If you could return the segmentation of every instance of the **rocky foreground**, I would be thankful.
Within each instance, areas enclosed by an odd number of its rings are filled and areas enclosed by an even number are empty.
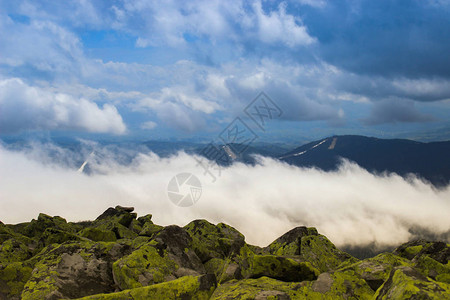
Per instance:
[[[443,242],[415,241],[400,246],[392,253],[383,253],[370,259],[359,260],[338,249],[324,236],[319,234],[315,228],[298,227],[291,230],[263,249],[246,243],[243,235],[232,227],[222,223],[215,225],[205,220],[195,220],[184,227],[172,226],[163,227],[153,223],[151,214],[138,218],[132,208],[118,207],[108,209],[94,221],[71,223],[62,218],[40,214],[37,220],[17,225],[0,225],[0,299],[347,299],[450,299],[450,245]]]

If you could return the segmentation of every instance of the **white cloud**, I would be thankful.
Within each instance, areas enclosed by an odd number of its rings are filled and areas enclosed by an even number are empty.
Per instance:
[[[237,43],[235,47],[250,40],[254,40],[268,44],[272,44],[280,42],[290,47],[302,46],[312,44],[316,40],[308,34],[305,26],[301,24],[301,19],[287,13],[284,4],[280,5],[277,10],[266,13],[262,10],[261,1],[254,1],[252,5],[248,5],[243,1],[206,1],[200,0],[187,2],[183,1],[140,1],[126,2],[122,7],[114,6],[114,11],[116,15],[115,28],[130,32],[138,36],[135,46],[142,47],[167,45],[175,47],[186,46],[186,40],[185,33],[200,39],[206,37],[214,43],[218,40],[226,40],[232,43]]]
[[[148,121],[143,123],[142,123],[140,127],[143,129],[150,130],[155,129],[157,125],[158,124],[152,121]]]
[[[266,15],[262,9],[261,1],[253,4],[257,22],[259,39],[264,42],[271,44],[281,42],[290,47],[293,47],[301,45],[308,45],[314,43],[315,39],[308,34],[305,26],[297,24],[300,20],[300,19],[286,13],[286,4],[279,4],[279,11],[272,11]]]
[[[54,130],[61,129],[78,130],[94,132],[122,134],[126,131],[126,127],[120,115],[115,107],[109,104],[104,104],[102,108],[98,107],[95,103],[83,98],[77,99],[67,94],[57,93],[53,93],[45,89],[34,86],[29,86],[21,80],[16,78],[0,80],[0,108],[2,113],[0,115],[0,125],[3,133],[12,133],[27,130]]]
[[[170,158],[162,159],[152,154],[141,154],[129,165],[121,165],[114,160],[114,155],[105,153],[90,160],[90,169],[101,171],[90,176],[76,172],[77,167],[69,168],[42,162],[50,161],[41,150],[38,155],[10,151],[0,147],[0,188],[2,195],[0,206],[0,219],[7,223],[29,221],[41,212],[65,217],[72,221],[94,219],[109,206],[121,205],[134,206],[140,215],[151,213],[155,222],[164,225],[175,224],[184,225],[196,218],[205,218],[213,222],[225,222],[234,226],[246,236],[248,242],[264,246],[293,227],[303,225],[314,226],[339,246],[348,245],[367,245],[374,242],[379,246],[398,245],[413,237],[409,230],[418,228],[449,237],[450,220],[447,215],[450,208],[450,187],[438,190],[427,184],[416,179],[407,180],[394,174],[374,175],[346,161],[337,172],[325,172],[314,169],[293,167],[270,159],[262,159],[260,165],[252,166],[237,164],[222,170],[222,174],[214,184],[193,157],[183,153]],[[202,198],[191,208],[180,208],[171,203],[167,196],[167,184],[172,177],[181,172],[191,172],[201,180],[203,188]],[[27,188],[22,188],[25,181]]]
[[[49,21],[31,21],[30,24],[25,24],[13,22],[8,16],[3,15],[0,19],[0,39],[3,41],[0,44],[0,63],[15,67],[25,67],[33,69],[36,74],[31,73],[30,75],[43,75],[38,72],[45,72],[47,76],[51,77],[59,73],[64,73],[68,78],[72,78],[76,74],[72,74],[78,70],[77,64],[82,60],[83,55],[78,37],[69,31],[54,23]]]
[[[299,3],[303,5],[308,5],[314,7],[321,8],[325,7],[327,3],[326,0],[298,0]]]
[[[222,109],[220,105],[213,101],[202,98],[207,95],[207,92],[194,91],[191,86],[187,86],[176,86],[163,88],[160,92],[152,93],[150,96],[139,99],[132,107],[136,110],[141,111],[148,111],[155,112],[159,119],[163,121],[167,126],[185,131],[192,132],[196,130],[204,128],[206,124],[205,117],[217,111]]]
[[[395,92],[406,97],[421,100],[439,100],[450,99],[450,80],[440,79],[435,78],[433,79],[415,79],[399,78],[392,81],[392,86]]]

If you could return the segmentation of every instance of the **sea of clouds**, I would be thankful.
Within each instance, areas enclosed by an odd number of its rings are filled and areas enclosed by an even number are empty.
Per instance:
[[[64,216],[68,221],[93,220],[107,208],[114,205],[133,206],[139,215],[152,214],[154,223],[164,225],[175,224],[183,226],[195,219],[206,219],[214,223],[222,222],[232,225],[244,234],[247,242],[262,246],[267,245],[282,234],[296,226],[313,226],[338,246],[373,246],[382,248],[396,245],[421,236],[431,236],[450,241],[450,187],[437,189],[430,184],[412,176],[405,179],[395,174],[372,174],[354,163],[344,160],[337,171],[326,172],[313,168],[298,168],[270,158],[259,157],[256,166],[237,163],[223,169],[215,182],[198,164],[195,156],[181,152],[169,157],[160,157],[151,152],[118,149],[86,143],[75,152],[52,144],[37,143],[27,147],[14,148],[0,144],[0,221],[7,223],[25,222],[37,217],[39,213]],[[167,189],[168,183],[172,177],[183,172],[189,172],[197,176],[202,184],[202,196],[195,205],[185,208],[174,205],[168,198]],[[86,157],[88,172],[76,172],[80,164]],[[88,155],[94,147],[94,155]]]

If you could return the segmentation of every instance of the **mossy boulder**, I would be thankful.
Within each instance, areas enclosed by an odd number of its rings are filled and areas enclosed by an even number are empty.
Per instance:
[[[372,288],[368,285],[366,281],[355,274],[352,274],[348,272],[341,272],[337,271],[332,273],[327,273],[327,272],[320,274],[317,280],[313,282],[307,282],[304,287],[300,290],[309,295],[306,299],[312,298],[323,299],[372,299],[374,292]]]
[[[44,299],[75,298],[98,293],[113,292],[116,288],[112,274],[112,262],[129,253],[130,246],[125,244],[115,243],[108,243],[85,241],[80,241],[75,243],[53,244],[46,247],[38,254],[28,261],[34,265],[30,278],[25,285],[21,295],[22,299]]]
[[[26,283],[29,279],[31,275],[33,269],[30,263],[26,262],[15,262],[3,265],[0,265],[0,299],[20,299],[21,294],[24,287]]]
[[[430,278],[425,276],[416,270],[410,267],[401,267],[392,270],[389,277],[383,285],[379,288],[373,298],[379,300],[388,299],[450,299],[450,285],[445,283],[435,281]]]
[[[213,274],[207,274],[209,275],[193,276],[187,276],[174,280],[158,284],[127,290],[120,292],[108,294],[102,294],[90,296],[79,299],[88,300],[97,300],[143,299],[157,300],[164,299],[189,299],[206,300],[210,298],[217,285]]]
[[[32,256],[32,252],[29,247],[20,241],[14,238],[9,239],[4,241],[0,244],[0,263],[19,262],[24,261]]]
[[[336,248],[335,245],[324,236],[319,234],[315,228],[303,227],[294,228],[277,239],[264,249],[265,251],[271,254],[282,256],[295,256],[302,260],[310,263],[321,272],[325,272],[335,269],[345,261],[356,262],[357,259],[346,253]]]
[[[224,259],[231,256],[238,254],[240,249],[245,243],[245,238],[241,233],[232,227],[223,223],[215,225],[205,220],[194,220],[184,227],[184,228],[192,238],[192,247],[200,259],[205,262],[213,258],[220,258]]]
[[[159,225],[154,224],[149,222],[147,222],[140,228],[142,228],[139,233],[140,236],[145,236],[152,237],[157,233],[161,231],[164,227]]]
[[[231,259],[227,259],[213,258],[204,264],[206,272],[210,274],[214,274],[216,277],[219,284],[235,279],[243,279],[242,272],[240,265]]]
[[[94,227],[90,227],[83,230],[78,234],[81,236],[87,238],[93,241],[98,241],[113,242],[117,240],[116,234],[111,230],[103,230],[99,228]]]
[[[265,250],[272,254],[279,255],[301,255],[301,238],[308,236],[317,236],[318,234],[317,229],[312,227],[309,228],[304,226],[299,226],[287,232],[278,238],[268,246],[267,246]]]
[[[137,250],[134,251],[129,255],[117,261],[113,264],[113,271],[115,282],[121,290],[137,288],[157,283],[160,283],[174,278],[173,273],[180,267],[171,259],[170,259],[166,250],[160,250],[156,249],[154,243],[149,243],[142,246]]]
[[[58,216],[52,217],[48,215],[41,213],[36,221],[34,219],[23,228],[23,234],[31,238],[39,238],[45,233],[46,229],[57,229],[64,232],[75,233],[75,228],[69,224],[67,222],[64,218]]]
[[[127,207],[117,206],[114,208],[110,207],[98,217],[97,217],[96,221],[107,220],[113,220],[122,225],[126,227],[130,226],[133,220],[137,219],[137,214],[133,212],[134,208],[130,207]]]
[[[327,299],[331,300],[338,299],[371,299],[373,292],[364,281],[348,275],[330,275],[327,273],[322,273],[317,282],[311,282],[307,281],[301,282],[286,282],[267,277],[261,277],[256,279],[233,280],[218,286],[210,299],[222,300],[241,299]]]
[[[440,241],[436,242],[421,240],[416,240],[403,244],[394,250],[394,254],[411,260],[417,257],[423,256],[427,256],[443,264],[447,264],[450,259],[450,245],[444,242]]]
[[[417,257],[412,260],[413,267],[425,276],[432,278],[434,280],[439,281],[450,284],[450,262],[444,265],[430,257],[426,255],[421,256]]]
[[[324,236],[319,234],[315,228],[298,227],[288,232],[264,248],[246,244],[244,236],[232,227],[222,223],[215,225],[204,220],[193,221],[183,228],[173,225],[165,227],[153,224],[151,214],[138,218],[131,207],[116,206],[108,209],[94,221],[71,223],[60,217],[53,217],[43,214],[31,222],[12,225],[0,224],[0,299],[60,299],[64,298],[107,299],[210,299],[255,299],[401,299],[406,298],[429,299],[449,299],[450,273],[450,246],[444,242],[414,241],[401,245],[393,253],[385,253],[360,261],[339,250]]]
[[[121,290],[135,288],[171,280],[187,275],[198,275],[206,273],[204,267],[194,251],[189,248],[191,246],[192,240],[183,228],[176,226],[168,226],[162,230],[149,242],[143,245],[129,255],[121,259],[114,263],[113,268],[114,277]]]
[[[210,299],[221,300],[244,299],[302,299],[303,294],[297,290],[302,286],[298,283],[290,283],[281,281],[267,277],[261,277],[257,279],[232,280],[217,287]]]
[[[315,280],[320,273],[309,262],[298,262],[292,259],[284,257],[271,255],[254,255],[249,261],[250,265],[249,268],[242,271],[244,278],[257,278],[265,276],[284,281],[297,282],[308,280],[310,281]]]
[[[355,275],[365,280],[370,287],[375,291],[380,287],[389,276],[390,273],[393,268],[401,266],[410,266],[413,264],[411,262],[405,259],[395,255],[391,253],[382,253],[375,257],[363,260],[340,268],[335,272],[339,272],[351,275]]]
[[[114,239],[112,235],[114,234],[116,239],[132,239],[136,238],[141,230],[140,224],[136,221],[137,215],[136,213],[132,213],[133,208],[117,206],[114,208],[110,207],[93,222],[91,223],[90,227],[83,229],[78,234],[97,241],[113,241]]]
[[[45,246],[56,243],[59,244],[70,241],[78,241],[82,240],[79,236],[74,233],[68,231],[64,231],[56,228],[47,228],[43,233],[39,241],[41,245]]]
[[[313,235],[302,238],[300,246],[301,250],[301,258],[306,261],[309,262],[321,272],[333,270],[339,267],[342,263],[347,262],[357,262],[358,260],[350,255],[340,250],[323,235]]]

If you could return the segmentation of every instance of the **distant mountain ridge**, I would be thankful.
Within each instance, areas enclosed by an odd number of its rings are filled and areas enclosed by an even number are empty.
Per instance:
[[[327,171],[336,169],[340,162],[341,158],[345,158],[356,163],[371,172],[394,172],[402,176],[412,173],[428,181],[437,186],[444,186],[450,183],[450,141],[425,143],[403,139],[382,139],[370,137],[351,135],[335,136],[312,142],[299,147],[280,156],[279,159],[295,166],[308,167],[316,167]]]
[[[59,162],[64,161],[71,167],[78,169],[84,163],[91,153],[95,152],[95,158],[100,162],[110,156],[117,160],[120,164],[127,165],[140,153],[147,153],[151,151],[161,157],[169,157],[180,151],[205,157],[222,165],[229,165],[236,161],[248,164],[257,163],[253,155],[259,155],[279,159],[292,165],[303,167],[316,167],[326,171],[337,169],[342,158],[352,161],[371,172],[394,172],[402,176],[412,173],[438,187],[447,186],[450,182],[450,141],[434,142],[425,143],[406,139],[383,139],[371,137],[352,135],[330,137],[308,143],[296,148],[292,144],[274,143],[252,143],[248,145],[236,144],[206,144],[189,142],[169,141],[156,141],[112,143],[108,142],[103,142],[88,144],[78,140],[62,140],[50,141],[68,152],[66,157],[61,157],[61,152],[56,148],[45,146],[49,143],[35,144],[22,140],[0,141],[0,145],[4,145],[7,149],[20,150],[41,147],[45,150],[49,158]],[[90,173],[90,167],[88,162],[84,171]],[[211,152],[210,145],[214,148]]]

